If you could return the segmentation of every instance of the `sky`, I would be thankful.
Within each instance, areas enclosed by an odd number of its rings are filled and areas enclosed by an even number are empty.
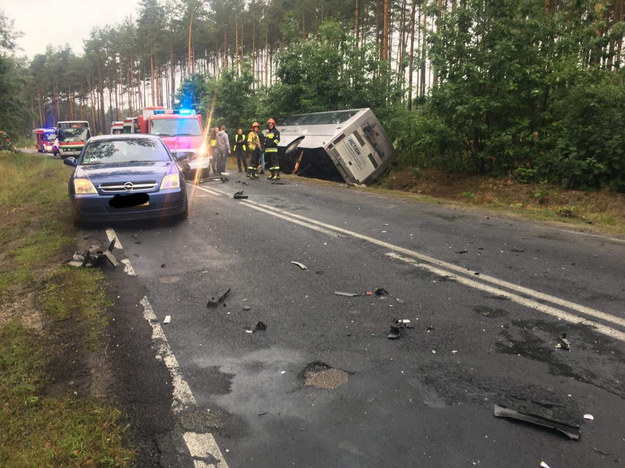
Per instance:
[[[45,52],[47,44],[58,46],[70,45],[76,54],[82,55],[83,47],[83,40],[88,38],[90,32],[93,28],[119,23],[126,17],[130,15],[136,16],[136,12],[138,8],[138,0],[0,0],[0,8],[9,18],[14,20],[16,29],[24,34],[16,43],[22,50],[15,51],[17,56],[27,55],[31,60],[36,54]]]

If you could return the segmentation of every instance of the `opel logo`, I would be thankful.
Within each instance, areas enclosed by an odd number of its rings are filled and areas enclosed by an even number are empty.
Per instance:
[[[128,191],[131,191],[133,189],[133,185],[132,182],[127,182],[124,184],[124,188]]]

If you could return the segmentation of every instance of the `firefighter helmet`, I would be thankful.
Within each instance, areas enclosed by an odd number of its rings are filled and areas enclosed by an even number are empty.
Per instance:
[[[271,119],[268,119],[267,123],[269,124],[269,123],[273,124],[274,128],[276,125],[276,123],[274,119],[273,118],[269,118]]]
[[[252,130],[255,127],[260,127],[260,125],[258,121],[254,121],[252,124]]]

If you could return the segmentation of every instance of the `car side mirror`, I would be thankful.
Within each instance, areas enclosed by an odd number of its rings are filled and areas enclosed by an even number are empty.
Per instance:
[[[73,157],[67,157],[69,158],[65,158],[63,161],[64,164],[69,166],[76,167],[77,165],[77,160]]]

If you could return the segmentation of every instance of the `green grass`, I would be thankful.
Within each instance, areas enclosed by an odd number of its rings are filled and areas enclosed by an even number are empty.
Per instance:
[[[0,466],[116,466],[132,464],[133,452],[123,446],[124,431],[119,427],[120,411],[107,402],[84,395],[49,396],[46,391],[50,378],[51,357],[62,355],[58,334],[65,329],[74,334],[81,333],[82,352],[87,353],[104,348],[103,333],[107,324],[106,313],[110,303],[107,297],[102,273],[96,269],[71,269],[62,264],[72,253],[76,232],[72,226],[67,197],[67,182],[71,169],[52,159],[35,155],[0,152],[0,313],[0,317],[9,310],[36,312],[42,318],[43,330],[34,329],[19,315],[4,317],[0,331]]]

